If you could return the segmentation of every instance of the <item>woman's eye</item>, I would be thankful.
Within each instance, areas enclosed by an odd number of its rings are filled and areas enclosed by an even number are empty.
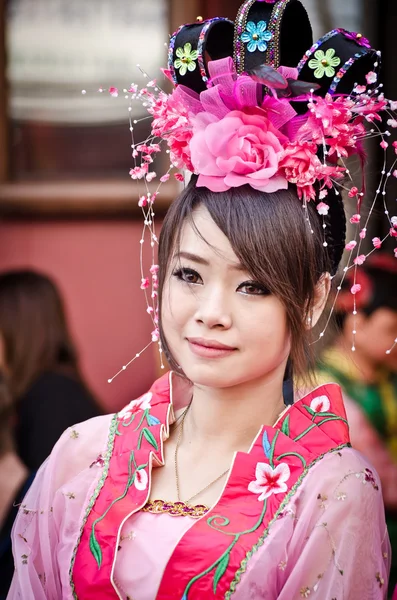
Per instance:
[[[260,284],[253,282],[244,282],[246,283],[242,283],[238,288],[238,291],[248,295],[269,295],[270,292]]]
[[[181,268],[174,272],[174,276],[178,279],[187,283],[192,284],[197,284],[201,282],[202,281],[200,276],[197,272],[192,269],[185,268]]]

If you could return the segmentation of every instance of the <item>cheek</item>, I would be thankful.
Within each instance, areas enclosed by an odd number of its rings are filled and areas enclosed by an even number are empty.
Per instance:
[[[173,282],[171,279],[164,287],[162,298],[162,303],[161,318],[162,328],[167,341],[171,342],[195,313],[195,306],[194,295],[186,292],[183,285],[178,282]]]

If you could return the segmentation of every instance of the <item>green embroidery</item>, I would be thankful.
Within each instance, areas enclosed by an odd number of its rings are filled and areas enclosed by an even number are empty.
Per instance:
[[[213,584],[214,594],[221,578],[225,573],[230,559],[231,552],[242,536],[248,534],[255,532],[260,526],[263,520],[267,507],[267,499],[265,499],[263,505],[262,513],[257,522],[252,528],[238,533],[223,531],[217,527],[224,527],[230,524],[230,522],[227,518],[217,515],[208,518],[207,523],[211,528],[226,535],[235,537],[234,539],[224,552],[213,564],[200,574],[191,579],[187,586],[186,586],[182,600],[188,600],[188,593],[195,582],[207,575],[216,568]],[[223,520],[216,526],[212,523],[217,519]]]
[[[124,492],[119,497],[112,501],[103,514],[94,521],[92,525],[90,539],[90,549],[100,569],[102,562],[102,551],[99,544],[96,539],[95,533],[95,529],[98,523],[99,523],[106,517],[108,513],[115,504],[126,497],[129,489],[134,483],[136,476],[136,472],[147,467],[148,463],[141,465],[137,467],[133,450],[131,452],[128,465],[128,478]],[[132,470],[133,464],[135,468],[133,473]]]
[[[290,415],[288,414],[284,420],[282,426],[281,430],[288,438],[290,433],[290,428],[289,424],[290,420]]]
[[[158,451],[158,445],[156,440],[154,436],[150,430],[146,428],[143,428],[139,436],[137,447],[139,451],[141,449],[142,441],[143,437],[145,437],[149,444],[157,451]]]
[[[337,452],[346,447],[352,447],[348,442],[339,446],[319,456],[305,469],[297,481],[286,496],[276,512],[273,518],[269,523],[267,527],[258,541],[251,550],[247,552],[246,556],[241,562],[240,567],[237,571],[228,591],[225,593],[225,600],[230,600],[231,597],[236,590],[238,584],[241,580],[242,575],[245,573],[249,561],[257,550],[263,545],[271,527],[277,520],[279,516],[291,499],[296,493],[307,474],[313,466],[327,455],[327,454]]]
[[[73,578],[73,570],[79,545],[80,543],[82,534],[90,513],[101,490],[108,474],[110,461],[113,451],[115,436],[117,431],[118,421],[117,413],[115,414],[112,419],[109,430],[109,434],[107,444],[107,448],[104,460],[104,465],[101,476],[93,493],[87,506],[81,526],[78,539],[74,548],[73,551],[69,572],[69,577],[70,585],[74,599],[78,600],[75,589]]]

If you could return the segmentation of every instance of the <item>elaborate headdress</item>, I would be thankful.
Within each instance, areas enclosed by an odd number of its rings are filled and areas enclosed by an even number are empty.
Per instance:
[[[183,25],[170,38],[167,69],[162,70],[175,86],[172,93],[164,93],[153,79],[141,91],[131,85],[129,99],[141,101],[153,119],[151,136],[143,143],[135,144],[131,122],[133,167],[129,176],[143,186],[138,200],[144,214],[145,224],[141,245],[149,232],[152,249],[158,243],[154,226],[154,206],[161,184],[169,179],[173,170],[178,181],[184,181],[187,171],[198,175],[197,186],[204,186],[214,192],[220,192],[247,184],[262,192],[272,192],[294,186],[308,216],[307,203],[314,202],[324,227],[324,251],[331,253],[335,273],[345,248],[351,252],[345,273],[358,267],[366,258],[361,249],[369,218],[378,199],[382,201],[390,227],[388,235],[397,237],[397,218],[389,216],[385,202],[387,179],[397,175],[395,155],[387,169],[388,153],[395,154],[396,144],[389,148],[390,131],[384,126],[397,127],[397,122],[392,113],[397,104],[386,99],[378,82],[380,55],[361,34],[334,28],[313,45],[310,21],[300,0],[247,0],[242,4],[235,22],[220,18]],[[367,219],[361,218],[361,207],[365,192],[364,166],[365,162],[364,141],[370,137],[377,137],[385,154],[384,167]],[[157,270],[154,261],[147,275],[142,268],[142,286],[154,326],[152,341],[159,341],[157,299]],[[343,189],[357,207],[351,221],[356,229],[354,237],[345,247],[345,219],[338,197]],[[169,169],[159,177],[159,187],[150,193],[148,184],[158,177],[151,167],[154,158],[166,145],[170,160]],[[363,174],[361,186],[355,185],[345,161],[353,154],[360,158]],[[354,274],[350,292],[353,297],[353,312],[360,287]],[[381,247],[384,240],[374,238],[372,252]]]

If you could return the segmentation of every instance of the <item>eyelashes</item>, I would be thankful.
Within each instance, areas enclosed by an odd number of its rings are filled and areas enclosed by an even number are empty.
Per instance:
[[[237,287],[236,291],[249,296],[266,296],[270,295],[270,291],[261,284],[254,281],[245,281]],[[193,285],[203,285],[203,280],[199,273],[193,269],[184,267],[185,268],[179,268],[173,272],[173,276],[180,281]]]

